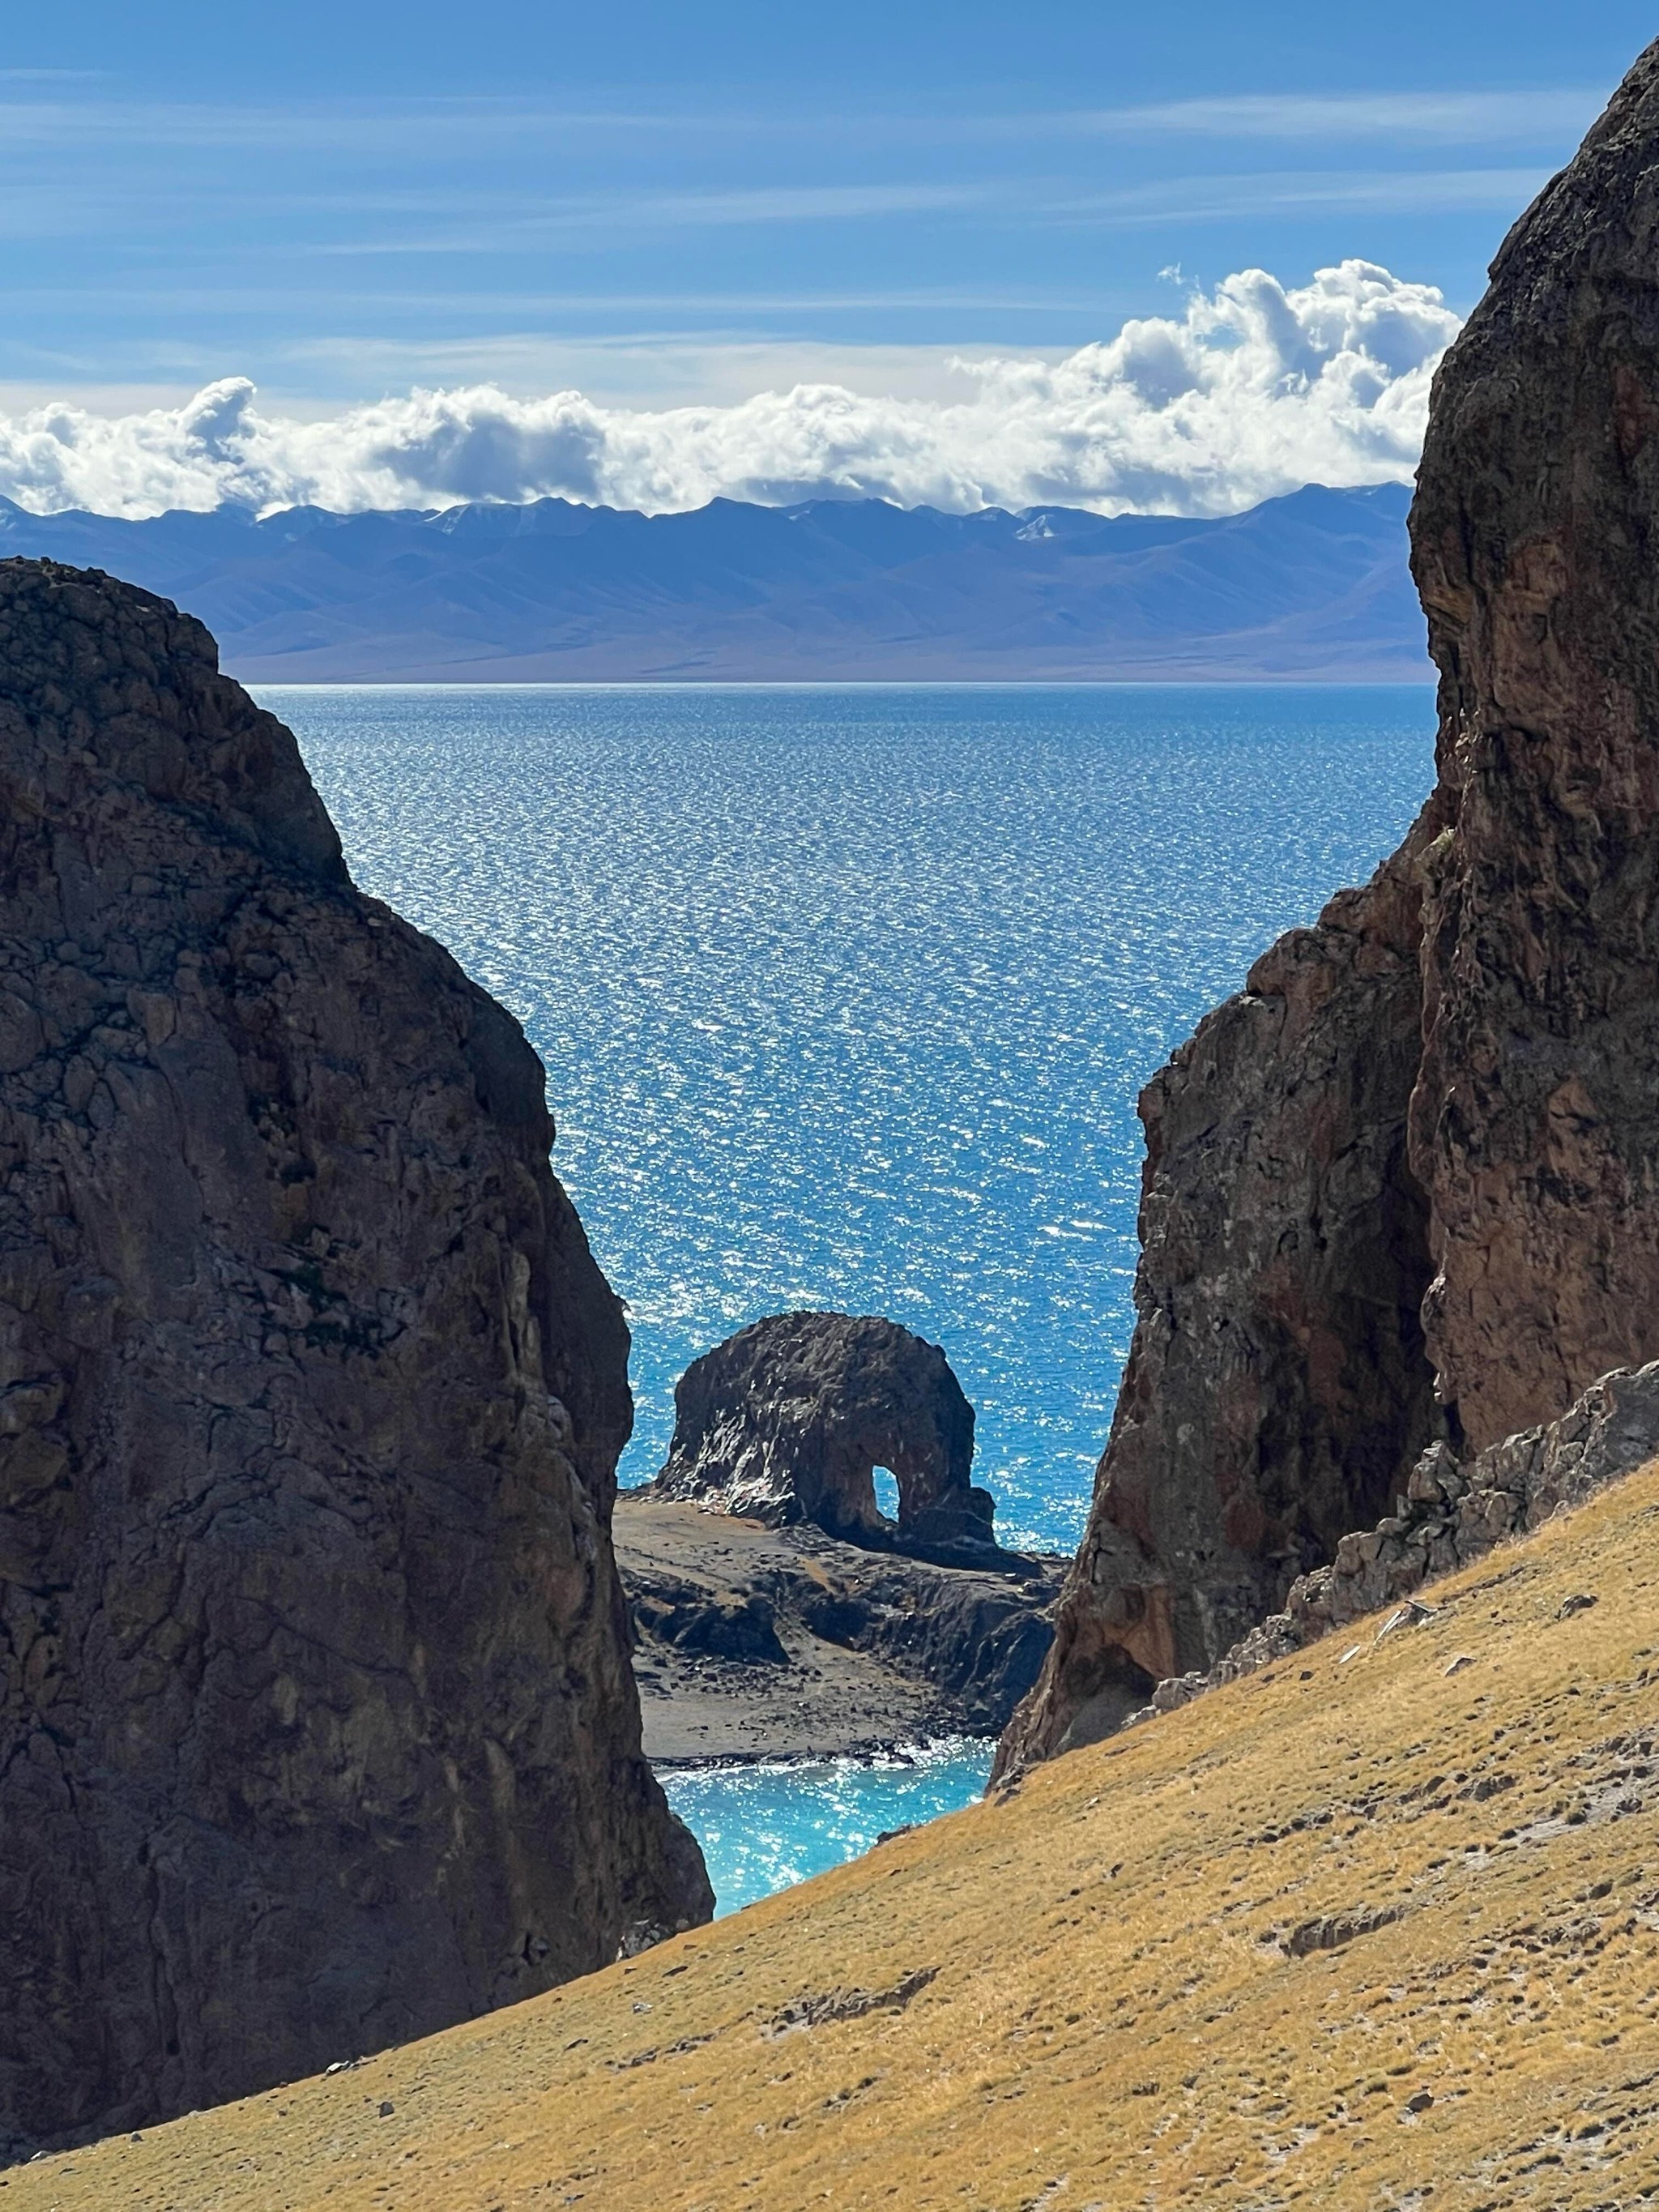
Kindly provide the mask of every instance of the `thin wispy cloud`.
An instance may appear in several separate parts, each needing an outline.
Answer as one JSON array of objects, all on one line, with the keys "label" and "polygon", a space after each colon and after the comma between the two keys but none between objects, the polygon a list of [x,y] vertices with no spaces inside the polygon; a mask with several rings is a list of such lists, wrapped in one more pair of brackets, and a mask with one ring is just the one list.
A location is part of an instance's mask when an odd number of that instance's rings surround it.
[{"label": "thin wispy cloud", "polygon": [[1199,98],[1076,115],[1070,119],[1074,128],[1161,136],[1342,141],[1358,136],[1449,143],[1506,142],[1579,136],[1605,104],[1607,90],[1581,88],[1518,93],[1418,91],[1381,94],[1269,94]]},{"label": "thin wispy cloud", "polygon": [[96,145],[108,149],[251,150],[371,156],[398,152],[427,155],[460,144],[495,154],[514,140],[542,141],[553,131],[649,132],[678,124],[701,131],[719,128],[720,118],[570,108],[553,102],[480,99],[388,99],[245,103],[19,98],[0,103],[0,147],[8,152]]},{"label": "thin wispy cloud", "polygon": [[[550,197],[509,191],[432,196],[320,197],[246,191],[239,202],[244,216],[276,220],[296,210],[362,222],[356,236],[287,235],[261,249],[268,267],[279,261],[508,256],[549,246],[582,251],[665,233],[865,223],[899,218],[973,219],[996,228],[1071,223],[1121,229],[1302,213],[1519,213],[1549,179],[1547,167],[1493,168],[1250,171],[1183,174],[1092,192],[1063,189],[1047,179],[935,185],[902,182],[766,187],[738,191],[614,191]],[[158,216],[171,208],[179,221],[165,257],[175,267],[192,252],[183,233],[192,195],[152,187],[143,200],[112,187],[90,193],[37,185],[0,195],[0,236],[31,238],[152,231]],[[921,287],[909,292],[858,295],[863,304],[902,307],[937,297]],[[440,210],[463,219],[410,228],[404,218]],[[620,308],[628,295],[605,295]]]},{"label": "thin wispy cloud", "polygon": [[1109,510],[1225,514],[1310,481],[1355,485],[1406,478],[1419,451],[1432,371],[1458,323],[1438,291],[1352,259],[1292,288],[1255,269],[1188,297],[1182,313],[1127,321],[1115,337],[1054,361],[1001,356],[960,363],[960,394],[944,398],[862,394],[833,383],[800,383],[725,404],[650,410],[601,406],[575,390],[517,399],[491,384],[421,392],[307,421],[263,412],[246,379],[215,381],[184,406],[102,416],[64,403],[0,422],[0,491],[37,512],[76,506],[132,515],[234,501],[264,509],[304,502],[343,510],[556,495],[654,511],[696,507],[717,494],[777,504],[814,495],[868,496],[956,510],[1062,502]]},{"label": "thin wispy cloud", "polygon": [[[837,344],[933,349],[902,390],[933,377],[939,347],[1000,343],[1012,354],[1076,346],[1132,308],[1153,312],[1168,301],[1152,271],[1176,258],[1210,279],[1248,258],[1305,273],[1315,254],[1353,250],[1402,266],[1407,255],[1461,305],[1474,298],[1489,250],[1534,192],[1599,94],[1549,90],[1190,95],[1113,109],[1070,106],[1078,88],[1062,68],[1035,78],[1027,108],[981,80],[970,99],[928,74],[888,87],[878,76],[830,94],[817,107],[685,83],[633,97],[580,76],[507,79],[489,96],[301,92],[279,71],[243,72],[167,98],[94,78],[0,78],[0,374],[31,384],[64,369],[64,383],[210,382],[228,364],[299,404],[347,403],[409,383],[501,380],[520,392],[576,383],[610,401],[667,408],[692,397],[699,356],[711,365],[706,397],[733,400],[736,345],[774,343],[775,369],[756,356],[756,385],[831,363]],[[647,362],[653,342],[665,366],[653,386]]]},{"label": "thin wispy cloud", "polygon": [[[1104,294],[1079,289],[1001,286],[988,283],[902,289],[764,289],[639,292],[533,288],[468,290],[464,305],[477,313],[732,317],[842,313],[921,309],[1006,313],[1054,313],[1094,317],[1102,313]],[[265,283],[256,286],[216,286],[213,302],[225,311],[266,310],[278,319],[340,297],[340,294]],[[202,306],[199,286],[106,285],[99,289],[100,303],[182,309]],[[377,311],[454,313],[459,296],[441,285],[404,289],[376,287],[372,298]],[[60,308],[85,301],[85,293],[78,286],[0,286],[0,307]],[[613,334],[629,341],[648,333],[643,325],[621,328]]]},{"label": "thin wispy cloud", "polygon": [[1251,216],[1312,207],[1330,212],[1493,210],[1519,213],[1548,179],[1547,169],[1528,167],[1444,171],[1382,170],[1356,173],[1339,172],[1249,173],[1161,179],[1152,184],[1051,203],[1041,211],[1052,219],[1098,222],[1117,226]]},{"label": "thin wispy cloud", "polygon": [[733,108],[720,103],[621,108],[558,100],[461,95],[267,101],[160,101],[64,96],[70,86],[100,82],[100,72],[0,70],[0,86],[26,95],[35,84],[57,95],[0,100],[0,143],[12,149],[87,144],[147,148],[249,148],[337,152],[343,142],[366,154],[473,145],[488,153],[518,140],[541,141],[551,131],[653,137],[666,132],[716,140],[736,136],[794,143],[809,139],[955,143],[1121,135],[1296,142],[1377,137],[1427,143],[1530,143],[1576,139],[1606,102],[1606,86],[1496,93],[1431,88],[1376,94],[1288,92],[1209,96],[1103,109],[1035,109],[943,114],[914,107],[836,112]]},{"label": "thin wispy cloud", "polygon": [[520,249],[542,239],[614,234],[629,229],[703,228],[868,220],[895,216],[983,210],[995,197],[988,186],[896,184],[765,188],[743,191],[586,195],[526,206],[522,200],[501,203],[488,227],[464,226],[415,236],[325,241],[306,250],[322,257],[486,252]]}]

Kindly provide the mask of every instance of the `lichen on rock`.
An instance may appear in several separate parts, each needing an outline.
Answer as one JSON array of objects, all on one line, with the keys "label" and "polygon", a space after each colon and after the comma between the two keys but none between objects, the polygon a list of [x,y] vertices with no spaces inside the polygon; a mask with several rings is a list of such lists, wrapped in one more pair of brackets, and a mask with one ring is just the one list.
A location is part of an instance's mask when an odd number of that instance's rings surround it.
[{"label": "lichen on rock", "polygon": [[432,2030],[607,1962],[623,1942],[707,1917],[712,1905],[697,1847],[671,1814],[644,1759],[609,1528],[616,1461],[630,1425],[625,1324],[550,1163],[543,1071],[514,1021],[428,939],[354,887],[291,734],[218,672],[211,639],[165,602],[92,572],[0,562],[0,2143],[9,2148],[215,2103]]}]

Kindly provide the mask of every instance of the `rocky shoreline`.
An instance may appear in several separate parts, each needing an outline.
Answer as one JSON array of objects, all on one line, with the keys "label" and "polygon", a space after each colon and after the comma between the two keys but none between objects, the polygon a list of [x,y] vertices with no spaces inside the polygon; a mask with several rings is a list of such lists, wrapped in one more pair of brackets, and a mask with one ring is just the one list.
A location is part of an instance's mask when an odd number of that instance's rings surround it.
[{"label": "rocky shoreline", "polygon": [[995,1735],[1038,1676],[1054,1632],[1048,1616],[1068,1563],[1063,1557],[988,1549],[975,1565],[945,1565],[832,1538],[808,1523],[781,1528],[641,1492],[622,1492],[616,1502],[612,1538],[637,1637],[634,1657],[647,1757],[658,1767],[884,1755],[942,1735]]}]

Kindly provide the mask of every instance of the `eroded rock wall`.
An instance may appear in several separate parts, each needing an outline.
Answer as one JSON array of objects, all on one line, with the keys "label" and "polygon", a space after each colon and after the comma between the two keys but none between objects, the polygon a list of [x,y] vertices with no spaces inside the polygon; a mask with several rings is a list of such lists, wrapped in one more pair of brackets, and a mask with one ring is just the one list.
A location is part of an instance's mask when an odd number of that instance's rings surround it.
[{"label": "eroded rock wall", "polygon": [[1431,1445],[1413,1469],[1395,1510],[1372,1528],[1345,1535],[1330,1562],[1292,1583],[1283,1611],[1263,1619],[1208,1669],[1161,1681],[1134,1721],[1150,1719],[1304,1648],[1338,1629],[1394,1604],[1372,1641],[1432,1617],[1436,1607],[1417,1601],[1412,1593],[1472,1562],[1653,1462],[1659,1452],[1659,1362],[1638,1370],[1617,1370],[1600,1378],[1555,1422],[1517,1432],[1461,1463],[1443,1441]]},{"label": "eroded rock wall", "polygon": [[1042,1679],[1003,1740],[998,1771],[1097,1739],[1141,1705],[1158,1680],[1211,1664],[1352,1528],[1376,1519],[1438,1425],[1418,1312],[1429,1275],[1425,1206],[1406,1165],[1406,1115],[1419,1056],[1418,896],[1413,855],[1433,829],[1425,818],[1407,848],[1364,890],[1339,894],[1313,928],[1290,933],[1255,963],[1243,993],[1209,1016],[1141,1097],[1146,1138],[1134,1335],[1085,1538],[1059,1606],[1055,1639]]},{"label": "eroded rock wall", "polygon": [[11,2150],[82,2129],[128,2126],[293,2077],[540,1990],[711,1908],[700,1856],[644,1765],[609,1522],[617,1455],[629,1429],[625,1324],[550,1166],[542,1068],[514,1021],[430,941],[353,887],[290,733],[217,672],[211,639],[163,602],[93,573],[0,562],[0,2142]]},{"label": "eroded rock wall", "polygon": [[1437,1279],[1425,1316],[1441,1389],[1474,1449],[1557,1414],[1605,1370],[1644,1363],[1659,1346],[1659,47],[1643,55],[1572,163],[1515,227],[1493,264],[1490,288],[1438,374],[1413,520],[1413,562],[1441,677],[1438,762],[1445,830],[1427,854],[1425,945],[1425,1040],[1411,1129],[1413,1165],[1431,1196]]},{"label": "eroded rock wall", "polygon": [[1365,890],[1334,900],[1316,931],[1286,938],[1151,1087],[1136,1334],[1084,1546],[1064,1598],[1048,1668],[1003,1741],[1002,1771],[1116,1726],[1146,1677],[1205,1670],[1285,1591],[1298,1542],[1327,1559],[1341,1534],[1374,1522],[1438,1422],[1459,1452],[1476,1452],[1563,1412],[1598,1376],[1659,1352],[1659,46],[1642,56],[1577,157],[1517,223],[1493,264],[1492,287],[1437,374],[1413,520],[1413,561],[1440,677],[1437,787],[1406,844]]}]

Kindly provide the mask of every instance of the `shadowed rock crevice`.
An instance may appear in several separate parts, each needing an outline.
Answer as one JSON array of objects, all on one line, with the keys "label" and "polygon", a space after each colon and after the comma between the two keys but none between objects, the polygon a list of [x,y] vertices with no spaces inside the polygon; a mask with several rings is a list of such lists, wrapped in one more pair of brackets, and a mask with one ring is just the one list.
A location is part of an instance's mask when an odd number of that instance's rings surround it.
[{"label": "shadowed rock crevice", "polygon": [[550,1164],[543,1071],[515,1023],[435,945],[354,888],[290,733],[217,672],[212,640],[166,603],[93,573],[0,562],[0,2153],[81,2130],[127,2127],[285,2081],[537,1991],[711,1910],[701,1859],[644,1763],[610,1527],[616,1460],[631,1422],[625,1324]]},{"label": "shadowed rock crevice", "polygon": [[[651,1488],[653,1494],[783,1527],[806,1522],[846,1540],[927,1552],[981,1551],[992,1546],[993,1500],[970,1483],[975,1415],[941,1350],[885,1318],[795,1311],[756,1322],[691,1364],[676,1388],[677,1420],[667,1461]],[[878,1510],[873,1477],[877,1467],[890,1469],[897,1487],[897,1521],[890,1522]]]},{"label": "shadowed rock crevice", "polygon": [[[1435,1617],[1436,1607],[1418,1603],[1412,1593],[1487,1555],[1497,1547],[1654,1462],[1659,1455],[1659,1363],[1638,1370],[1616,1370],[1599,1379],[1559,1421],[1516,1433],[1461,1464],[1443,1443],[1432,1444],[1413,1470],[1404,1495],[1375,1528],[1349,1532],[1337,1546],[1334,1559],[1292,1583],[1283,1611],[1269,1615],[1206,1670],[1162,1681],[1131,1723],[1176,1710],[1200,1695],[1288,1656],[1348,1624],[1396,1603],[1373,1641]],[[1560,1617],[1595,1606],[1594,1595],[1569,1598]]]}]

